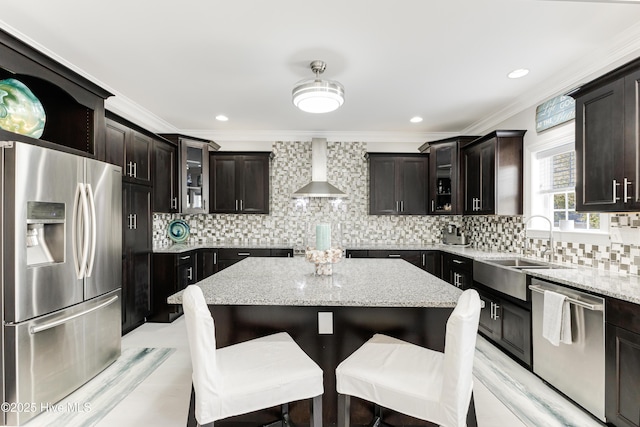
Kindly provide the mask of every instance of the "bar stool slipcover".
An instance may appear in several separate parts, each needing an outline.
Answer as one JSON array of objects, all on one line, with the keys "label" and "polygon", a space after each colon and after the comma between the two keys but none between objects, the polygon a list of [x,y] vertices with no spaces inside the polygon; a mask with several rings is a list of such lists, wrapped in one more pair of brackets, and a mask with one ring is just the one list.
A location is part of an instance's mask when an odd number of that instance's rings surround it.
[{"label": "bar stool slipcover", "polygon": [[349,426],[349,396],[354,396],[407,415],[448,427],[462,427],[466,425],[466,418],[472,392],[472,372],[481,303],[477,290],[467,290],[461,295],[455,308],[447,321],[444,354],[381,334],[376,334],[340,364],[336,370],[337,389],[339,396],[338,426]]},{"label": "bar stool slipcover", "polygon": [[193,372],[192,377],[195,394],[195,416],[199,425],[213,425],[214,421],[296,401],[313,398],[312,412],[312,426],[322,427],[323,372],[319,367],[295,342],[288,333],[279,333],[216,349],[215,330],[214,322],[206,303],[201,289],[196,285],[189,285],[182,295]]}]

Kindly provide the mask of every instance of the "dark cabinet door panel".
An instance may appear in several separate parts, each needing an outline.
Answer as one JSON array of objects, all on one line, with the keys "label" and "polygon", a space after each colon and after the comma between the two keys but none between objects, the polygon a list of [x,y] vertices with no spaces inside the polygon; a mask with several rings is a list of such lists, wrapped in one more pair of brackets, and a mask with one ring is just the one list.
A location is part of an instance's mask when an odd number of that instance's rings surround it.
[{"label": "dark cabinet door panel", "polygon": [[625,96],[625,139],[626,145],[624,159],[625,180],[623,182],[622,194],[627,196],[626,203],[626,207],[633,210],[640,210],[640,146],[640,69],[625,77]]},{"label": "dark cabinet door panel", "polygon": [[269,173],[269,167],[268,158],[265,162],[265,156],[242,156],[242,186],[239,190],[240,198],[242,201],[242,213],[267,213],[269,200],[269,183],[268,179]]},{"label": "dark cabinet door panel", "polygon": [[238,196],[236,192],[237,185],[236,180],[237,175],[236,168],[236,159],[232,156],[213,156],[211,164],[212,170],[211,177],[212,199],[212,211],[222,213],[232,213],[238,211]]},{"label": "dark cabinet door panel", "polygon": [[401,213],[421,214],[423,215],[427,214],[428,184],[428,165],[426,156],[425,158],[408,158],[402,162],[402,182]]},{"label": "dark cabinet door panel", "polygon": [[479,208],[479,212],[490,214],[494,212],[496,171],[495,166],[496,147],[494,142],[484,144],[481,148],[481,163],[480,184],[481,190]]},{"label": "dark cabinet door panel", "polygon": [[501,318],[501,334],[500,341],[502,346],[527,365],[531,366],[532,355],[531,340],[531,312],[518,306],[502,300],[501,305],[498,311]]},{"label": "dark cabinet door panel", "polygon": [[576,100],[576,132],[577,188],[582,190],[577,192],[576,202],[578,210],[595,210],[602,206],[608,209],[617,205],[622,206],[621,196],[623,176],[624,139],[623,92],[624,88],[622,79],[591,92],[588,96]]},{"label": "dark cabinet door panel", "polygon": [[127,137],[129,130],[125,126],[111,120],[107,120],[106,125],[106,148],[105,161],[109,163],[121,166],[123,175],[126,173],[125,166],[125,151],[127,143]]},{"label": "dark cabinet door panel", "polygon": [[396,163],[394,158],[382,158],[372,157],[370,161],[370,214],[376,214],[381,215],[398,213],[399,209],[399,198],[396,192]]},{"label": "dark cabinet door panel", "polygon": [[606,330],[606,415],[607,421],[619,426],[640,427],[640,335],[607,323]]},{"label": "dark cabinet door panel", "polygon": [[156,140],[153,143],[153,212],[159,212],[172,213],[178,211],[177,160],[177,147],[171,144]]}]

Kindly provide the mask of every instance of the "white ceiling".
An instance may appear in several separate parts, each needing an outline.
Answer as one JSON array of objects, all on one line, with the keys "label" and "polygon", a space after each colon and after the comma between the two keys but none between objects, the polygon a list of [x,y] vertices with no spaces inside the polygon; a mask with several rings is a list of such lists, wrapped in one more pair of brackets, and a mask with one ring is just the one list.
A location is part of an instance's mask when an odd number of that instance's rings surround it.
[{"label": "white ceiling", "polygon": [[[640,54],[640,4],[636,1],[480,0],[226,0],[112,0],[99,2],[82,0],[37,0],[3,2],[0,26],[116,94],[106,107],[155,132],[178,132],[228,141],[254,139],[272,140],[312,136],[384,141],[424,141],[459,133],[482,130],[519,111],[569,89],[605,68],[611,68]],[[323,116],[300,112],[291,104],[291,89],[296,82],[313,76],[308,64],[317,58],[328,62],[323,77],[343,83],[347,100],[341,109]],[[516,68],[530,68],[529,76],[518,80],[507,79],[506,74]],[[228,122],[218,122],[213,118],[220,113],[230,117]],[[408,120],[416,114],[425,120],[414,125]]]}]

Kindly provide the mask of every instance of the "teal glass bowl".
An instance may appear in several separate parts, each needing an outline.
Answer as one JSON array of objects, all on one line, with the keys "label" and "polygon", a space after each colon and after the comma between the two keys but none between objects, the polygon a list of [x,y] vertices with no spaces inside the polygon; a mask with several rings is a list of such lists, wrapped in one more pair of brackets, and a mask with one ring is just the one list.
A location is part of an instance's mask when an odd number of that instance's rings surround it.
[{"label": "teal glass bowl", "polygon": [[188,224],[183,220],[177,219],[171,221],[168,226],[168,233],[169,237],[173,242],[178,243],[184,243],[188,239],[190,232],[190,228]]}]

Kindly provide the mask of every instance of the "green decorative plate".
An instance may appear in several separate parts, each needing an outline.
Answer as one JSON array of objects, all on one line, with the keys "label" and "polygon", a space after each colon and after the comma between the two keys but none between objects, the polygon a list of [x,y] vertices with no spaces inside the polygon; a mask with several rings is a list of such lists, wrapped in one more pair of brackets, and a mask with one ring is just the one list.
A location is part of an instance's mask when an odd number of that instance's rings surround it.
[{"label": "green decorative plate", "polygon": [[45,111],[41,103],[26,85],[15,79],[9,78],[0,81],[0,128],[11,132],[28,136],[35,138],[39,138],[43,135],[46,119]]},{"label": "green decorative plate", "polygon": [[188,224],[183,220],[177,219],[171,221],[168,226],[168,234],[170,239],[176,243],[184,243],[188,239],[190,232],[190,228]]}]

